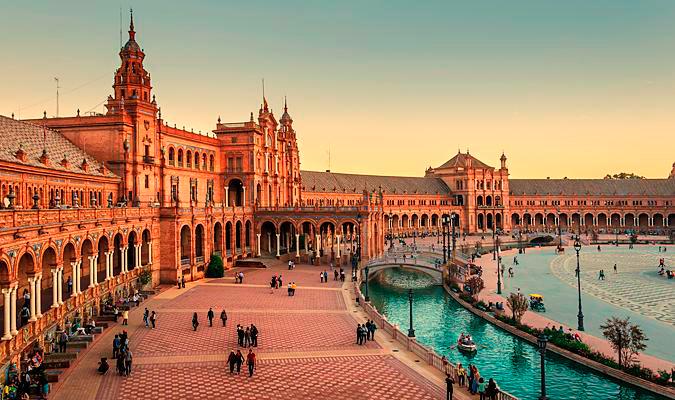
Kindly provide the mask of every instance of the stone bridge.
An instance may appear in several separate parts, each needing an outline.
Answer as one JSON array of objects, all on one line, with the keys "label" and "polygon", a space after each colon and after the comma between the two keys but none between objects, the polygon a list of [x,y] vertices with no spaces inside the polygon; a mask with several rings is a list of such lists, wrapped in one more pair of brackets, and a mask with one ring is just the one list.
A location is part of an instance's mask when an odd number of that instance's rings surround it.
[{"label": "stone bridge", "polygon": [[437,259],[430,259],[426,257],[413,257],[412,254],[406,254],[405,258],[401,255],[388,255],[378,258],[370,260],[361,270],[365,275],[365,267],[368,267],[369,275],[388,268],[400,267],[403,268],[408,268],[427,274],[433,278],[435,284],[442,284],[442,265],[435,260]]}]

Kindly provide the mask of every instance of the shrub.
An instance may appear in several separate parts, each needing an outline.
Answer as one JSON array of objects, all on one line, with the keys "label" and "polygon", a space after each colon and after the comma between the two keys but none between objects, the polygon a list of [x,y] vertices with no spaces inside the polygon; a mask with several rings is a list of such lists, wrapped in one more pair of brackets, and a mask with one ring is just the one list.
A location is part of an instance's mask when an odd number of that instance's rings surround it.
[{"label": "shrub", "polygon": [[510,293],[509,297],[507,298],[507,302],[512,311],[512,317],[516,322],[520,323],[522,317],[528,308],[528,300],[523,294],[519,293]]},{"label": "shrub", "polygon": [[217,255],[212,255],[209,262],[206,273],[206,276],[210,278],[222,278],[224,275],[224,265],[221,257]]},{"label": "shrub", "polygon": [[471,296],[477,299],[479,294],[484,288],[484,281],[479,276],[475,275],[474,275],[466,281],[465,285],[469,289]]},{"label": "shrub", "polygon": [[142,285],[145,285],[151,282],[152,278],[152,274],[150,270],[146,269],[144,269],[139,275],[139,280]]}]

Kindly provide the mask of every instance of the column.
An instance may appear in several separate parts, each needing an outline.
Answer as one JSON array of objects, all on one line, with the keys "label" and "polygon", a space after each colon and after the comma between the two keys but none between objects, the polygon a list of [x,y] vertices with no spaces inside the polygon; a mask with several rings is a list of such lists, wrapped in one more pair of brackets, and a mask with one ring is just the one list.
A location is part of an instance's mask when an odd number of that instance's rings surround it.
[{"label": "column", "polygon": [[265,168],[264,172],[267,173],[269,172],[269,168],[268,157],[269,156],[267,152],[265,152]]},{"label": "column", "polygon": [[89,270],[90,274],[89,275],[90,279],[89,280],[90,282],[89,287],[92,288],[96,285],[95,284],[94,278],[96,274],[96,269],[95,262],[96,256],[90,256],[88,257],[89,261]]},{"label": "column", "polygon": [[94,286],[98,285],[98,270],[97,272],[98,266],[98,260],[99,256],[98,254],[94,256],[94,260],[93,264],[94,266],[92,275],[93,277]]},{"label": "column", "polygon": [[308,245],[308,235],[305,233],[303,233],[304,237],[304,248],[305,254],[309,254]]},{"label": "column", "polygon": [[152,264],[153,263],[152,248],[152,240],[148,241],[148,264]]},{"label": "column", "polygon": [[31,278],[28,278],[30,295],[30,316],[29,321],[35,321],[37,320],[36,313],[36,297],[35,288],[36,282],[36,278],[35,276]]},{"label": "column", "polygon": [[110,257],[111,252],[106,252],[104,253],[105,257],[105,279],[106,281],[110,279],[111,276],[110,271],[111,262]]},{"label": "column", "polygon": [[271,232],[269,232],[267,233],[268,239],[268,253],[271,253]]},{"label": "column", "polygon": [[242,206],[246,206],[246,186],[242,186]]},{"label": "column", "polygon": [[128,253],[127,255],[128,250],[128,246],[124,246],[122,249],[122,272],[123,274],[127,272],[128,270]]},{"label": "column", "polygon": [[51,270],[52,276],[52,303],[51,307],[54,308],[58,307],[59,302],[58,297],[57,290],[58,292],[58,268],[55,268]]},{"label": "column", "polygon": [[41,286],[42,274],[38,274],[40,275],[37,275],[36,286],[36,317],[38,318],[42,317],[41,308]]},{"label": "column", "polygon": [[9,288],[3,288],[2,290],[4,301],[4,328],[3,333],[2,340],[10,340],[12,337],[10,329],[10,321],[11,317],[10,310],[11,306],[10,305],[10,295],[13,289]]},{"label": "column", "polygon": [[77,286],[78,288],[78,284],[79,278],[77,272],[77,267],[78,263],[76,262],[71,262],[72,274],[72,283],[73,281],[72,288],[71,297],[73,297],[77,295],[78,291]]},{"label": "column", "polygon": [[257,256],[260,257],[261,255],[261,234],[257,233],[259,234],[256,234],[257,240]]},{"label": "column", "polygon": [[[339,260],[341,255],[340,252],[340,235],[336,235],[337,245],[337,252],[336,250],[337,255],[337,259]],[[341,261],[338,261],[338,266],[340,262]]]},{"label": "column", "polygon": [[225,207],[229,207],[229,187],[227,186],[225,186]]},{"label": "column", "polygon": [[280,234],[278,233],[276,233],[276,257],[279,257],[280,255]]},{"label": "column", "polygon": [[141,251],[141,244],[137,244],[139,245],[135,245],[135,268],[138,268],[142,266]]},{"label": "column", "polygon": [[296,233],[296,258],[299,258],[300,256],[299,239],[300,235]]},{"label": "column", "polygon": [[60,305],[64,304],[63,299],[63,268],[62,266],[57,269],[57,280],[58,286],[57,293],[58,305]]},{"label": "column", "polygon": [[10,299],[10,332],[12,336],[15,336],[18,332],[16,325],[17,316],[16,307],[17,294],[18,286],[14,286],[11,290]]}]

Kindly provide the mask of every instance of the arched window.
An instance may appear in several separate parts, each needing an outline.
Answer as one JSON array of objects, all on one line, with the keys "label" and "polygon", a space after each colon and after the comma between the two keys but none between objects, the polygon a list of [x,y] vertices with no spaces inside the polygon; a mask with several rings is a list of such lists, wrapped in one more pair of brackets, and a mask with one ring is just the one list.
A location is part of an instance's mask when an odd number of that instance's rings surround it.
[{"label": "arched window", "polygon": [[203,154],[202,155],[202,169],[205,170],[207,169],[207,158],[205,153]]},{"label": "arched window", "polygon": [[192,168],[192,153],[189,149],[186,153],[186,167],[188,168]]},{"label": "arched window", "polygon": [[200,167],[200,156],[198,152],[195,152],[194,155],[194,167],[197,169],[201,168]]},{"label": "arched window", "polygon": [[169,148],[169,156],[168,154],[169,165],[175,166],[175,152],[174,148]]},{"label": "arched window", "polygon": [[211,155],[209,157],[209,169],[212,173],[214,170],[214,157],[215,156]]},{"label": "arched window", "polygon": [[183,166],[183,150],[179,148],[177,158],[179,168]]}]

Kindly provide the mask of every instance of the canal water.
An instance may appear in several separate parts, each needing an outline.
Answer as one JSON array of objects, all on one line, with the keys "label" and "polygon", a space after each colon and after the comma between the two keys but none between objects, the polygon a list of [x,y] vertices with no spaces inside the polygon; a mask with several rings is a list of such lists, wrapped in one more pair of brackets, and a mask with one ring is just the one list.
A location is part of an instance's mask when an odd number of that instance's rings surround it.
[{"label": "canal water", "polygon": [[[393,323],[399,324],[405,333],[408,328],[409,309],[407,292],[411,287],[414,291],[414,328],[418,342],[431,347],[454,363],[475,364],[484,378],[494,377],[501,388],[524,400],[537,399],[540,393],[540,357],[536,347],[490,324],[466,310],[445,293],[441,286],[433,286],[431,278],[422,273],[397,268],[381,271],[369,284],[369,295],[373,305]],[[548,397],[552,400],[572,399],[591,400],[611,399],[616,400],[660,400],[665,398],[632,387],[595,373],[591,370],[553,354],[547,352],[546,379]],[[468,355],[450,348],[462,332],[471,334],[480,348],[476,355]]]}]

